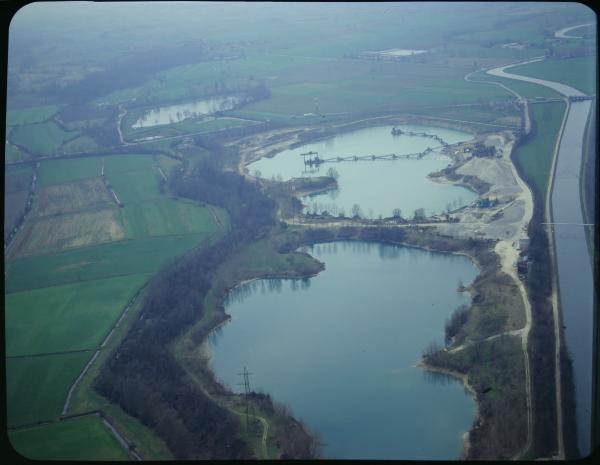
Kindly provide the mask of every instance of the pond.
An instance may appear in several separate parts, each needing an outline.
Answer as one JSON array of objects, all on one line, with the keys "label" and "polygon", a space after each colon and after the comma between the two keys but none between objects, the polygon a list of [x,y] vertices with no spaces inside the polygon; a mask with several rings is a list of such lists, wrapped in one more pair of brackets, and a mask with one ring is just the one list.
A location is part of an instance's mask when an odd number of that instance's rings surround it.
[{"label": "pond", "polygon": [[230,96],[223,96],[200,100],[192,102],[164,106],[154,109],[146,111],[132,126],[133,129],[145,128],[160,125],[177,123],[188,118],[196,117],[213,114],[219,111],[223,111],[230,110],[246,101],[246,99],[240,96],[232,95]]},{"label": "pond", "polygon": [[324,445],[323,455],[328,458],[383,459],[457,459],[462,451],[462,434],[469,430],[474,419],[475,402],[459,380],[443,375],[436,376],[415,367],[424,349],[432,342],[443,344],[444,323],[456,307],[469,302],[469,295],[457,291],[458,282],[470,283],[478,272],[467,257],[392,245],[361,242],[333,242],[313,246],[307,252],[325,263],[325,269],[315,277],[302,280],[282,279],[263,279],[240,285],[230,293],[225,309],[233,318],[210,335],[207,345],[212,354],[211,365],[217,378],[237,392],[241,391],[239,374],[247,367],[252,389],[269,393],[277,401],[285,404],[314,431],[318,433]]},{"label": "pond", "polygon": [[[254,175],[258,171],[261,177],[288,179],[305,176],[325,176],[331,167],[339,173],[337,189],[304,197],[303,202],[308,212],[320,212],[324,210],[335,216],[340,213],[351,216],[354,204],[359,205],[363,217],[390,217],[397,207],[407,219],[418,209],[424,209],[427,215],[437,214],[466,205],[477,198],[477,194],[465,187],[435,182],[426,177],[429,173],[441,170],[451,163],[450,158],[435,151],[419,159],[372,160],[323,163],[311,171],[304,163],[301,154],[311,151],[318,152],[320,158],[373,155],[418,153],[430,148],[440,147],[440,143],[431,138],[404,134],[395,136],[391,134],[392,126],[381,126],[362,129],[337,135],[327,139],[280,152],[271,158],[264,158],[248,165],[249,172]],[[436,135],[451,144],[472,139],[472,135],[454,130],[426,126],[400,125],[401,130]]]}]

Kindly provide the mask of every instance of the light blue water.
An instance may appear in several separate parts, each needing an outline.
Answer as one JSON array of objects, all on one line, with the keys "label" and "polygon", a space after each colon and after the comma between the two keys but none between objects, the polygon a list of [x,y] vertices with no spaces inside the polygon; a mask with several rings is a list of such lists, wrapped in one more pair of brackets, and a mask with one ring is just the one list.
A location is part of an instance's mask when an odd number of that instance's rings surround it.
[{"label": "light blue water", "polygon": [[385,459],[457,459],[462,449],[462,434],[471,428],[476,405],[459,380],[440,375],[436,376],[414,367],[426,346],[433,341],[443,343],[444,322],[456,307],[469,301],[468,295],[456,292],[458,280],[470,283],[478,273],[471,261],[464,257],[390,245],[359,242],[335,242],[316,245],[308,252],[325,263],[326,269],[315,277],[306,280],[264,279],[242,285],[233,290],[225,308],[233,319],[211,335],[209,346],[213,353],[212,366],[218,378],[237,392],[241,391],[239,374],[246,366],[251,373],[252,388],[270,393],[275,400],[290,406],[295,416],[303,419],[310,429],[317,432],[324,443],[324,456],[332,458]]},{"label": "light blue water", "polygon": [[[416,209],[424,208],[427,215],[440,213],[449,207],[453,209],[472,202],[478,195],[464,187],[432,182],[426,177],[429,173],[443,169],[451,163],[450,158],[437,153],[430,154],[419,160],[388,160],[324,163],[314,172],[306,172],[301,153],[315,151],[319,153],[320,158],[391,154],[405,154],[422,152],[428,147],[434,148],[440,145],[436,140],[424,137],[404,135],[394,136],[390,133],[393,125],[367,128],[337,135],[326,140],[283,151],[270,158],[264,158],[248,165],[251,175],[260,170],[261,177],[269,179],[280,175],[284,180],[296,177],[326,175],[329,168],[335,168],[339,174],[339,190],[305,198],[304,203],[311,212],[315,206],[320,212],[324,209],[335,215],[341,211],[350,217],[353,204],[359,204],[364,217],[392,216],[394,208],[400,208],[404,217],[412,217]],[[436,134],[450,144],[471,139],[471,135],[453,130],[423,126],[399,125],[403,130]]]}]

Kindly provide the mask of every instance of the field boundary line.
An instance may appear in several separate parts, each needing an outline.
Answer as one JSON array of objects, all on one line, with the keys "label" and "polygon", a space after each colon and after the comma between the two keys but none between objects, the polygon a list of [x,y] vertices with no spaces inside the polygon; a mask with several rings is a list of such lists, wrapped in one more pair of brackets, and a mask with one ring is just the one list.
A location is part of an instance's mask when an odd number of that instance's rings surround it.
[{"label": "field boundary line", "polygon": [[36,357],[53,356],[64,355],[76,353],[90,352],[94,350],[93,348],[91,349],[78,349],[63,351],[43,353],[39,353],[23,355],[6,355],[5,359],[16,359]]}]

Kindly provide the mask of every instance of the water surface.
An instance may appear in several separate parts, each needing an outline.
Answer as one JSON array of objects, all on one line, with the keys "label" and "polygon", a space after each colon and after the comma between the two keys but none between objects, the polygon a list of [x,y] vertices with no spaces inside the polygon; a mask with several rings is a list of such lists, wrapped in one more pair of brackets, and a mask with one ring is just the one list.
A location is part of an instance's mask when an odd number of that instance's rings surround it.
[{"label": "water surface", "polygon": [[160,125],[177,123],[185,119],[200,116],[213,114],[219,111],[223,111],[230,110],[243,102],[242,97],[233,95],[231,96],[224,96],[173,105],[164,106],[154,109],[148,111],[132,125],[133,129],[150,127]]},{"label": "water surface", "polygon": [[[337,135],[328,139],[280,152],[272,158],[264,158],[247,166],[252,175],[258,170],[263,178],[280,177],[285,180],[296,177],[326,175],[329,168],[335,168],[339,174],[338,183],[339,189],[304,198],[304,203],[310,211],[327,211],[335,215],[342,212],[350,217],[354,204],[358,204],[364,217],[392,216],[393,210],[399,207],[404,217],[412,217],[416,209],[423,208],[426,214],[435,214],[467,204],[478,196],[469,189],[459,186],[436,183],[427,178],[428,174],[447,167],[451,162],[450,158],[437,153],[430,154],[419,160],[370,160],[320,164],[317,170],[310,171],[306,169],[301,154],[310,151],[318,152],[320,158],[373,155],[419,153],[430,147],[439,147],[440,143],[430,138],[406,135],[394,136],[390,133],[393,126],[382,126],[362,129]],[[399,125],[403,130],[436,134],[450,144],[472,139],[471,135],[453,130],[423,126]]]},{"label": "water surface", "polygon": [[472,426],[475,403],[458,380],[444,376],[434,376],[414,367],[426,346],[433,341],[443,344],[443,327],[454,308],[469,301],[469,297],[456,291],[458,281],[471,282],[478,273],[470,260],[464,257],[390,245],[359,242],[335,242],[314,246],[309,253],[325,263],[326,269],[314,278],[302,280],[264,279],[241,285],[230,294],[226,307],[233,319],[209,337],[209,346],[213,354],[212,365],[217,377],[237,392],[241,391],[239,373],[248,368],[253,389],[270,393],[275,399],[288,405],[325,443],[324,456],[330,458],[387,459],[456,459],[462,451],[462,434]]}]

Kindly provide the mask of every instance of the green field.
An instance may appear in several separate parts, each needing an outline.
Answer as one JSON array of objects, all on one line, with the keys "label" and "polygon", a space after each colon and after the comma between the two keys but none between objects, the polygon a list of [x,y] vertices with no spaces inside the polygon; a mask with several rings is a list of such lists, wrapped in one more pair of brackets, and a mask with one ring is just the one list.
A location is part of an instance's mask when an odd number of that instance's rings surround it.
[{"label": "green field", "polygon": [[121,210],[122,220],[128,237],[133,238],[162,235],[201,234],[210,234],[217,231],[217,226],[207,209],[201,208],[196,204],[182,200],[171,200],[160,197],[154,200],[137,203],[129,203]]},{"label": "green field", "polygon": [[17,259],[6,263],[5,292],[12,292],[64,284],[71,282],[84,281],[109,277],[154,272],[171,259],[206,240],[208,235],[201,234],[176,236],[160,236],[140,238],[78,249],[54,254]]},{"label": "green field", "polygon": [[581,57],[565,59],[550,59],[539,62],[514,67],[509,71],[519,74],[531,77],[560,82],[573,87],[589,95],[596,94],[597,79],[596,60],[593,56],[591,57]]},{"label": "green field", "polygon": [[555,146],[565,110],[565,104],[561,102],[548,103],[531,105],[531,115],[535,130],[534,138],[524,145],[518,148],[515,156],[524,173],[532,182],[534,187],[541,195],[543,199],[546,195]]},{"label": "green field", "polygon": [[125,460],[129,458],[127,453],[97,415],[88,416],[71,419],[39,427],[11,432],[9,436],[10,441],[15,450],[25,457],[32,460]]},{"label": "green field", "polygon": [[71,140],[65,143],[62,148],[64,152],[69,154],[74,153],[94,151],[100,147],[93,138],[85,135],[82,135]]},{"label": "green field", "polygon": [[129,300],[134,294],[148,279],[148,275],[142,274],[61,285],[9,294],[5,295],[6,355],[9,357],[71,351],[96,348],[107,334]]},{"label": "green field", "polygon": [[[70,386],[117,320],[129,300],[162,265],[213,236],[219,229],[208,208],[191,201],[170,198],[159,190],[158,160],[152,155],[130,154],[43,162],[40,167],[39,189],[34,201],[31,217],[16,240],[23,241],[19,249],[31,256],[7,260],[6,265],[5,288],[5,313],[7,364],[7,388],[9,427],[57,419]],[[146,437],[145,444],[159,456],[170,457],[165,448],[151,445],[155,441],[150,431],[137,424],[116,407],[105,405],[120,420],[121,429],[142,431]],[[31,168],[10,168],[7,188],[16,192],[28,185]],[[126,203],[125,208],[117,208],[99,176],[104,162],[107,181]],[[64,441],[70,441],[60,422],[41,428],[35,433],[46,438],[56,433]],[[128,239],[99,244],[100,232],[108,227],[113,235],[120,228]],[[55,452],[43,452],[48,445],[42,441],[32,453],[49,458]],[[215,208],[215,212],[226,225],[227,214]],[[55,248],[66,246],[73,249],[57,253]],[[115,216],[110,220],[102,216],[104,211]],[[88,447],[81,442],[81,452]]]},{"label": "green field", "polygon": [[77,352],[66,354],[6,359],[6,378],[8,427],[31,424],[36,422],[56,420],[60,415],[68,390],[93,354],[89,352]]},{"label": "green field", "polygon": [[60,109],[60,105],[45,105],[17,110],[7,111],[6,116],[6,125],[11,126],[24,125],[43,122],[48,120]]},{"label": "green field", "polygon": [[68,183],[88,178],[100,176],[102,161],[99,157],[85,157],[87,158],[68,159],[50,160],[41,162],[39,173],[38,186],[41,188],[52,185]]},{"label": "green field", "polygon": [[23,160],[27,158],[19,148],[7,142],[5,145],[5,162],[12,162],[19,161]]},{"label": "green field", "polygon": [[31,124],[16,127],[11,131],[10,140],[16,144],[24,147],[37,156],[47,156],[57,154],[62,144],[78,136],[78,132],[67,132],[62,129],[52,121],[47,122]]}]

